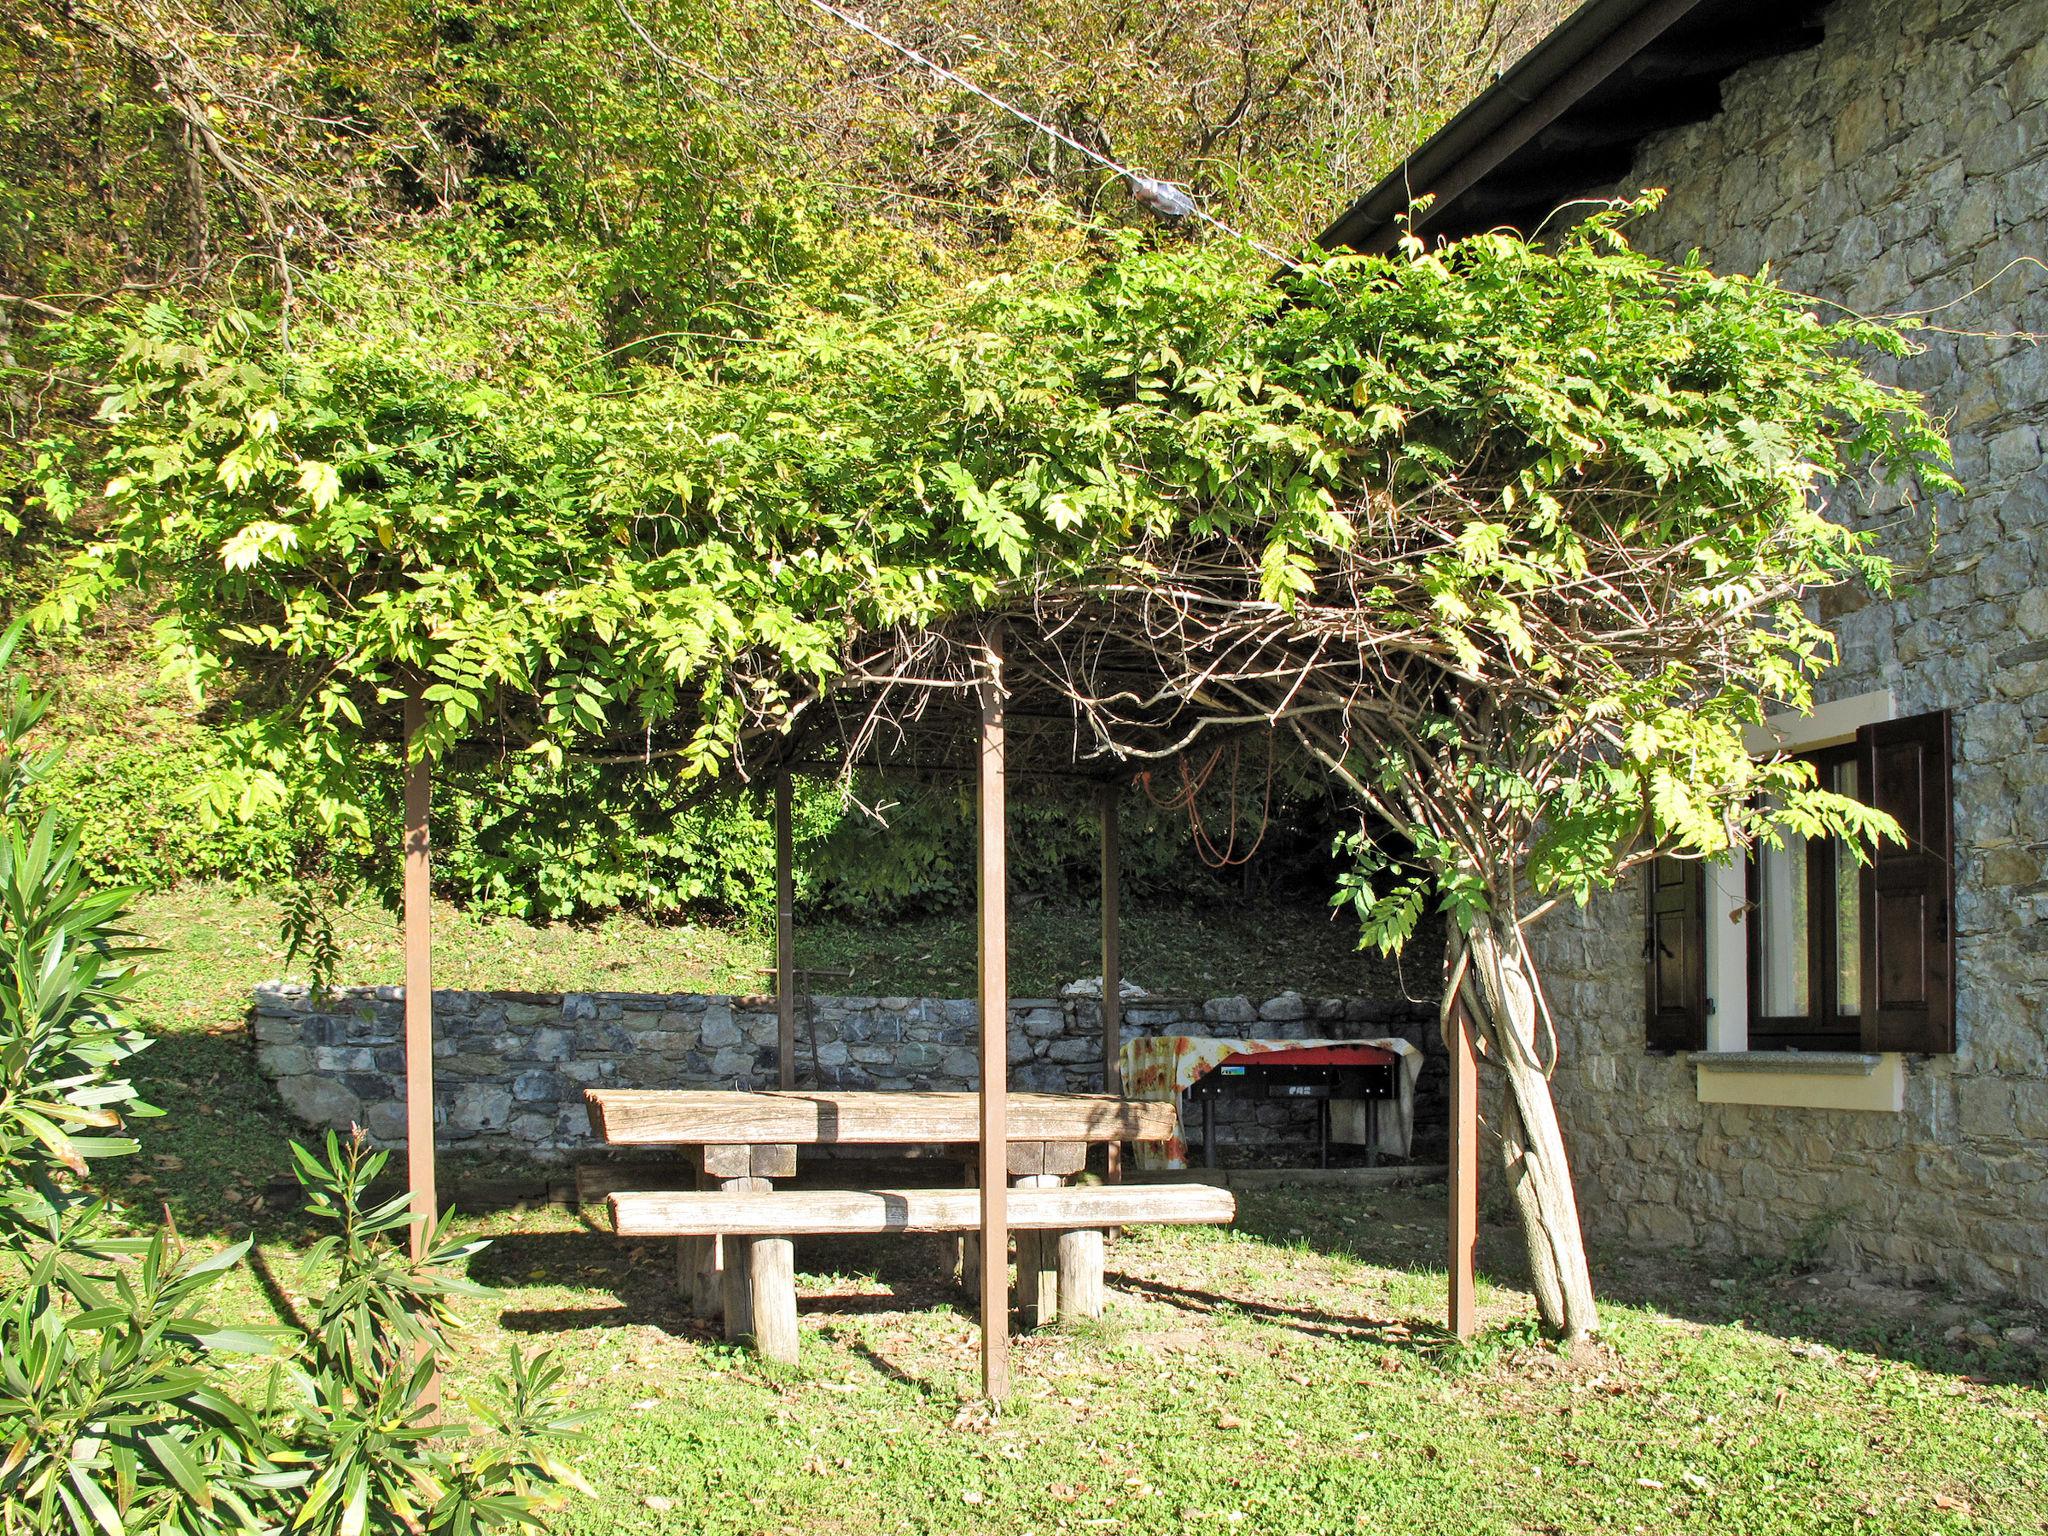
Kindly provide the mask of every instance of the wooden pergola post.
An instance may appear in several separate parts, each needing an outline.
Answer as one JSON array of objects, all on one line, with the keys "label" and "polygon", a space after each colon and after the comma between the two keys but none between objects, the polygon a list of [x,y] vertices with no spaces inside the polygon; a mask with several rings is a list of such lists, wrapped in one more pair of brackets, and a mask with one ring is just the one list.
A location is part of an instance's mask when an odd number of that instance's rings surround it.
[{"label": "wooden pergola post", "polygon": [[778,1087],[784,1091],[795,1088],[795,1003],[794,992],[792,779],[787,769],[778,774],[775,787],[776,927],[776,992],[778,1027]]},{"label": "wooden pergola post", "polygon": [[[1101,928],[1101,1014],[1103,1037],[1102,1092],[1121,1094],[1120,1054],[1122,1025],[1119,903],[1118,786],[1112,783],[1103,785],[1099,793],[1101,839],[1100,886]],[[1120,1182],[1122,1144],[1112,1141],[1106,1147],[1106,1173],[1110,1182]]]},{"label": "wooden pergola post", "polygon": [[402,929],[404,960],[404,1021],[408,1179],[415,1222],[410,1232],[413,1256],[423,1254],[427,1236],[437,1216],[433,1066],[429,812],[431,793],[431,771],[424,759],[415,756],[418,735],[424,725],[426,704],[417,688],[407,695],[403,711],[404,739],[403,801],[404,807]]},{"label": "wooden pergola post", "polygon": [[1447,1218],[1448,1328],[1459,1339],[1471,1337],[1476,1328],[1475,1265],[1477,1222],[1479,1141],[1477,1064],[1471,1028],[1461,1002],[1454,997],[1448,1004],[1446,1039],[1449,1085],[1449,1164]]},{"label": "wooden pergola post", "polygon": [[1003,660],[1005,636],[998,622],[985,635],[985,670],[979,689],[977,922],[979,1039],[980,1302],[984,1393],[993,1403],[1005,1400],[1010,1386],[1008,1347],[1007,1116],[1007,1053],[1008,1013],[1005,825],[1006,809]]}]

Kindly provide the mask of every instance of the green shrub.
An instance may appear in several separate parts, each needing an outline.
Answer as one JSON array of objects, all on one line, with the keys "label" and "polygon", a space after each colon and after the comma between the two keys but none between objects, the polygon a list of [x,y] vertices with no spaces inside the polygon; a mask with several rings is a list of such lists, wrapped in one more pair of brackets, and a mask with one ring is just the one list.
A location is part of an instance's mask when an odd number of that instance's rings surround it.
[{"label": "green shrub", "polygon": [[[657,914],[688,911],[761,923],[773,914],[774,831],[767,795],[754,790],[687,797],[660,771],[574,768],[558,773],[523,767],[493,776],[447,775],[437,787],[434,836],[436,885],[466,906],[532,919],[569,919],[626,907]],[[973,898],[975,809],[971,782],[861,783],[850,801],[835,781],[798,779],[793,802],[797,905],[808,913],[888,919],[964,908]],[[1135,789],[1123,794],[1120,813],[1122,880],[1132,899],[1215,900],[1253,884],[1284,882],[1328,860],[1328,803],[1280,792],[1267,812],[1263,775],[1257,787],[1239,787],[1234,818],[1227,788],[1204,803],[1215,858],[1236,838],[1232,856],[1254,853],[1251,864],[1212,868],[1195,845],[1186,811],[1163,808]],[[1009,853],[1012,888],[1028,900],[1093,900],[1099,882],[1100,824],[1092,795],[1025,783],[1010,796]]]},{"label": "green shrub", "polygon": [[[757,789],[690,795],[662,767],[573,765],[558,771],[522,761],[500,770],[443,770],[436,778],[433,831],[436,885],[444,895],[477,910],[542,922],[581,919],[623,909],[658,915],[687,913],[759,924],[773,915],[774,837],[768,797]],[[214,738],[202,730],[189,742],[145,744],[97,736],[71,741],[28,794],[32,809],[57,809],[77,828],[79,868],[95,882],[159,889],[188,880],[282,881],[309,862],[286,815],[270,809],[244,822],[202,813],[195,790],[223,761]],[[798,904],[809,914],[888,919],[961,909],[973,901],[975,813],[972,783],[965,779],[861,785],[850,800],[834,780],[798,779],[794,804]],[[1269,806],[1262,763],[1235,789],[1217,785],[1200,800],[1213,856],[1253,854],[1249,863],[1213,868],[1198,848],[1185,810],[1162,805],[1135,786],[1120,797],[1122,879],[1130,899],[1200,902],[1237,895],[1247,884],[1328,887],[1328,802],[1294,785],[1276,785]],[[1099,880],[1099,811],[1086,789],[1026,782],[1011,792],[1009,846],[1012,887],[1027,900],[1092,900]],[[372,887],[396,878],[394,850],[384,841],[338,857],[369,860]],[[379,814],[387,828],[400,824],[396,776]]]},{"label": "green shrub", "polygon": [[41,809],[57,809],[77,829],[79,867],[95,881],[155,889],[187,879],[274,879],[291,867],[291,836],[281,817],[266,816],[252,822],[216,822],[200,816],[191,792],[216,761],[214,749],[205,738],[193,743],[154,744],[90,738],[66,743],[63,755],[38,785],[30,803]]}]

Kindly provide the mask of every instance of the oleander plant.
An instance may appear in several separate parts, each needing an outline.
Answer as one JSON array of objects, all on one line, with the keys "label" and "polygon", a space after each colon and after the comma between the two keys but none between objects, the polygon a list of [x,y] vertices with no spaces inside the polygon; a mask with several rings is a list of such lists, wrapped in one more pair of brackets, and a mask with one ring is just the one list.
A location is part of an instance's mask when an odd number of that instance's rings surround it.
[{"label": "oleander plant", "polygon": [[[385,1159],[356,1139],[293,1152],[309,1215],[334,1229],[307,1257],[320,1279],[304,1326],[229,1326],[210,1315],[221,1286],[243,1261],[248,1241],[212,1250],[122,1212],[99,1188],[96,1165],[137,1151],[128,1123],[159,1113],[141,1100],[126,1065],[148,1042],[125,1005],[143,949],[125,926],[129,892],[95,889],[79,864],[77,838],[52,810],[30,824],[19,812],[27,791],[54,760],[30,742],[43,702],[15,680],[0,703],[0,1530],[6,1536],[195,1536],[218,1532],[302,1532],[325,1536],[482,1532],[530,1526],[579,1479],[559,1454],[577,1422],[561,1405],[562,1371],[548,1359],[513,1353],[474,1402],[475,1428],[448,1419],[436,1406],[466,1259],[480,1245],[456,1243],[440,1226],[412,1253],[406,1199],[371,1204],[369,1190]],[[0,640],[0,672],[20,643],[19,625]]]}]

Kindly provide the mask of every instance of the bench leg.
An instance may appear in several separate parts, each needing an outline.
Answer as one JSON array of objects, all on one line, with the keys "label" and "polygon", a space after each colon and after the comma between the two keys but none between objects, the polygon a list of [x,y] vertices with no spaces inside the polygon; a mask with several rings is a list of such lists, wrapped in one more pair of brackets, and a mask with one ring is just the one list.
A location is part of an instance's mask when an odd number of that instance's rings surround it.
[{"label": "bench leg", "polygon": [[[969,1232],[957,1237],[955,1248],[955,1265],[961,1286],[970,1298],[978,1299],[980,1272],[980,1239],[978,1233]],[[978,1188],[978,1168],[968,1164],[964,1170],[964,1182],[967,1187]]]},{"label": "bench leg", "polygon": [[799,1354],[792,1239],[785,1238],[756,1238],[751,1242],[749,1258],[750,1293],[754,1346],[763,1359],[795,1365]]},{"label": "bench leg", "polygon": [[[1057,1254],[1058,1233],[1046,1231],[1019,1231],[1016,1235],[1017,1261],[1017,1280],[1021,1329],[1028,1330],[1043,1327],[1055,1322],[1059,1312]],[[1056,1175],[1040,1174],[1021,1177],[1016,1182],[1019,1188],[1058,1186],[1063,1181]]]},{"label": "bench leg", "polygon": [[721,1239],[715,1236],[678,1238],[677,1283],[689,1314],[699,1319],[717,1320],[723,1313]]},{"label": "bench leg", "polygon": [[1105,1234],[1101,1230],[1088,1229],[1046,1234],[1057,1238],[1057,1284],[1059,1313],[1069,1319],[1101,1317],[1104,1304],[1104,1272]]},{"label": "bench leg", "polygon": [[722,1240],[724,1261],[721,1274],[722,1304],[725,1338],[731,1342],[753,1337],[750,1267],[753,1238],[727,1236]]}]

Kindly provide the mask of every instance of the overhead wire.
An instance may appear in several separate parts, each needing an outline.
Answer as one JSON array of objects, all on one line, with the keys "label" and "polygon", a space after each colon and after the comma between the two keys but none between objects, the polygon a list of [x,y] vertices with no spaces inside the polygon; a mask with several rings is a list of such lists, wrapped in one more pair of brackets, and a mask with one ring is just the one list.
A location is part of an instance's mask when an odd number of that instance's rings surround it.
[{"label": "overhead wire", "polygon": [[862,17],[826,0],[807,0],[811,6],[933,74],[965,90],[1018,121],[1060,143],[1124,180],[1139,203],[1167,217],[1194,216],[1272,260],[1292,269],[1299,263],[1238,229],[1201,206],[1192,193],[1178,185],[1131,169],[869,23]]}]

